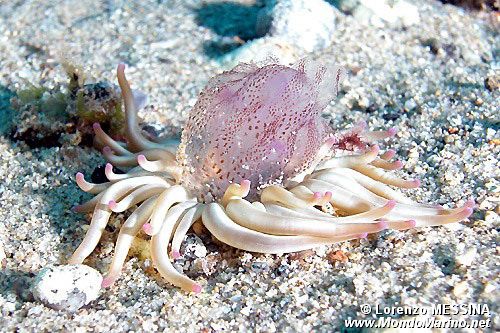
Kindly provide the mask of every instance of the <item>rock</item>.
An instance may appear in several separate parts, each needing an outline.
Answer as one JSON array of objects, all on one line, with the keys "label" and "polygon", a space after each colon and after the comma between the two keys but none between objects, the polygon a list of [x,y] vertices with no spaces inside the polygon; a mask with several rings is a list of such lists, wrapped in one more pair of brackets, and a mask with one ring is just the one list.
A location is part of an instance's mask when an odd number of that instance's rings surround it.
[{"label": "rock", "polygon": [[268,61],[272,59],[276,60],[279,64],[288,65],[294,63],[299,57],[299,55],[291,44],[277,37],[263,37],[265,38],[256,39],[246,43],[242,46],[223,56],[221,60],[222,65],[227,68],[232,68],[241,62],[256,62],[256,63]]},{"label": "rock", "polygon": [[348,9],[356,19],[362,22],[381,27],[387,25],[395,27],[408,26],[416,24],[420,22],[418,8],[414,5],[406,1],[402,0],[391,1],[387,0],[368,0],[348,1],[342,0],[338,2],[340,8]]},{"label": "rock", "polygon": [[468,292],[469,288],[467,281],[463,281],[456,283],[453,289],[453,293],[455,297],[460,298],[466,294]]},{"label": "rock", "polygon": [[409,98],[404,104],[404,109],[408,111],[410,111],[416,108],[418,106],[413,98]]},{"label": "rock", "polygon": [[475,258],[477,254],[477,249],[473,247],[473,248],[468,249],[465,253],[455,258],[457,263],[460,265],[465,266],[471,266],[471,265]]},{"label": "rock", "polygon": [[97,298],[101,287],[102,277],[98,271],[86,265],[65,265],[63,266],[47,267],[39,272],[33,283],[32,289],[34,297],[48,307],[58,310],[62,310],[75,311]]},{"label": "rock", "polygon": [[486,138],[487,140],[491,140],[494,139],[496,133],[495,129],[491,128],[487,128],[486,131]]},{"label": "rock", "polygon": [[334,7],[322,0],[268,0],[266,5],[259,14],[256,28],[258,33],[268,32],[268,36],[278,37],[282,40],[287,42],[308,52],[324,49],[330,45],[333,40],[336,14]]},{"label": "rock", "polygon": [[487,89],[492,92],[499,89],[500,85],[500,76],[490,76],[486,78],[484,83]]},{"label": "rock", "polygon": [[329,253],[328,252],[327,258],[329,262],[333,264],[333,263],[337,262],[346,263],[349,259],[347,255],[342,251],[340,250],[336,250],[338,251],[333,251]]},{"label": "rock", "polygon": [[484,288],[483,292],[486,294],[490,294],[494,292],[496,288],[494,283],[488,281],[484,286]]},{"label": "rock", "polygon": [[500,221],[499,218],[498,214],[493,211],[486,211],[485,214],[485,218],[484,218],[486,222],[490,223],[494,223]]}]

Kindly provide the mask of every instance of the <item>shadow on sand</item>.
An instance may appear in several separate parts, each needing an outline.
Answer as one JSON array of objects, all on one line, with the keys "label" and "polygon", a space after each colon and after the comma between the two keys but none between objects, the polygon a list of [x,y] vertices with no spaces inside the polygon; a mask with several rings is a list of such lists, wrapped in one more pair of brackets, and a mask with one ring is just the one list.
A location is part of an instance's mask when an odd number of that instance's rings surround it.
[{"label": "shadow on sand", "polygon": [[231,51],[240,46],[246,41],[263,36],[257,33],[256,28],[259,10],[264,6],[263,1],[257,1],[252,5],[247,5],[226,1],[224,2],[204,4],[199,7],[193,9],[196,15],[196,23],[213,31],[217,36],[214,40],[205,42],[204,49],[205,54],[211,58],[217,58]]}]

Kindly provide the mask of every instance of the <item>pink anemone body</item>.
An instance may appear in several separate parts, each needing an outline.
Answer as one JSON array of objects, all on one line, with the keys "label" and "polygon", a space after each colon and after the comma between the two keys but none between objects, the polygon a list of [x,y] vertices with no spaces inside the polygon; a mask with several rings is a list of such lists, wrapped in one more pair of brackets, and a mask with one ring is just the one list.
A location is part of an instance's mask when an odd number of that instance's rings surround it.
[{"label": "pink anemone body", "polygon": [[271,184],[281,184],[314,166],[318,161],[318,152],[332,134],[330,127],[325,119],[321,117],[321,112],[336,95],[344,73],[340,67],[329,68],[304,59],[291,68],[276,63],[259,67],[254,64],[242,64],[211,79],[201,94],[191,113],[184,130],[178,155],[178,159],[183,168],[182,184],[194,193],[199,193],[199,198],[205,202],[211,202],[220,199],[230,183],[250,180],[252,186],[249,196],[254,199],[261,188]]}]

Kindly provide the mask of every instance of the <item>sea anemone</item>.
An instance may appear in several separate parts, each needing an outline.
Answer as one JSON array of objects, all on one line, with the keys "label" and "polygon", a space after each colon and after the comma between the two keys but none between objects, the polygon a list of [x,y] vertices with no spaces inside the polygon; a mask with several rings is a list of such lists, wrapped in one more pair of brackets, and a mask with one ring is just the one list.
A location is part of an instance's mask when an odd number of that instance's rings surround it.
[{"label": "sea anemone", "polygon": [[[364,237],[388,228],[399,230],[457,222],[470,216],[474,203],[470,200],[461,208],[445,209],[440,206],[417,203],[392,187],[411,189],[419,186],[419,180],[404,180],[387,172],[403,167],[400,161],[391,161],[395,154],[392,149],[381,153],[375,142],[394,136],[396,130],[368,131],[365,124],[358,124],[348,131],[334,131],[320,114],[337,93],[344,74],[341,67],[327,67],[309,60],[301,60],[293,66],[242,64],[211,79],[200,95],[183,130],[181,142],[155,142],[143,136],[137,122],[137,109],[131,89],[126,79],[123,64],[118,65],[117,74],[126,110],[125,142],[115,141],[102,130],[99,124],[94,124],[96,146],[102,147],[103,155],[111,164],[106,164],[105,173],[110,182],[99,184],[88,183],[80,172],[76,176],[76,182],[82,190],[95,195],[93,199],[74,208],[79,212],[93,212],[90,226],[81,244],[70,259],[71,264],[82,263],[96,247],[112,213],[134,209],[120,229],[111,266],[102,283],[103,287],[110,286],[118,277],[134,238],[141,230],[151,236],[151,257],[156,268],[167,281],[188,291],[199,292],[202,286],[175,270],[171,260],[180,257],[180,245],[192,224],[199,219],[215,238],[231,246],[247,251],[278,254],[303,250],[318,246]],[[130,168],[126,174],[113,173],[113,165]]]}]

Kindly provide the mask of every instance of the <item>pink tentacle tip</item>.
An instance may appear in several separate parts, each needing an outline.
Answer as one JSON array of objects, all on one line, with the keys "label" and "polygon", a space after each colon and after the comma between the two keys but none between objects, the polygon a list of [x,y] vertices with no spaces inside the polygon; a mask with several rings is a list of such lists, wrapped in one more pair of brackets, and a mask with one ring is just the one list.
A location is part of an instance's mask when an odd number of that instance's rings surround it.
[{"label": "pink tentacle tip", "polygon": [[145,223],[147,224],[144,224],[142,228],[145,233],[149,235],[152,235],[153,233],[153,229],[151,224],[149,223]]},{"label": "pink tentacle tip", "polygon": [[396,205],[397,202],[394,200],[390,200],[386,203],[385,207],[388,208],[393,209]]},{"label": "pink tentacle tip", "polygon": [[370,152],[377,154],[380,150],[380,147],[378,145],[374,145],[370,147]]},{"label": "pink tentacle tip", "polygon": [[464,208],[463,212],[464,214],[464,218],[468,218],[471,214],[472,216],[473,210],[474,209],[470,207],[466,207],[467,208]]},{"label": "pink tentacle tip", "polygon": [[122,72],[124,71],[126,66],[125,63],[119,63],[117,67],[117,71]]},{"label": "pink tentacle tip", "polygon": [[416,188],[420,187],[421,183],[421,181],[419,179],[416,179],[409,181],[411,187],[412,185],[412,188]]},{"label": "pink tentacle tip", "polygon": [[395,135],[397,133],[397,129],[396,127],[392,127],[387,130],[387,134],[391,137]]},{"label": "pink tentacle tip", "polygon": [[101,127],[99,123],[98,122],[94,122],[96,123],[93,123],[93,129],[95,130],[99,130]]},{"label": "pink tentacle tip", "polygon": [[245,179],[241,181],[240,185],[241,187],[245,192],[250,190],[251,181],[247,179]]},{"label": "pink tentacle tip", "polygon": [[143,164],[147,162],[147,160],[145,156],[146,155],[141,154],[137,156],[137,160],[139,164]]},{"label": "pink tentacle tip", "polygon": [[84,177],[83,173],[79,172],[78,172],[75,177],[77,182],[81,182],[84,181]]},{"label": "pink tentacle tip", "polygon": [[320,200],[323,196],[324,195],[320,192],[314,192],[313,195],[313,199],[316,201]]},{"label": "pink tentacle tip", "polygon": [[417,223],[415,220],[410,220],[408,221],[407,221],[410,228],[412,228],[416,227]]},{"label": "pink tentacle tip", "polygon": [[384,230],[388,228],[388,222],[386,221],[379,221],[377,224],[380,229],[380,230]]},{"label": "pink tentacle tip", "polygon": [[108,208],[112,210],[116,208],[117,204],[118,203],[114,200],[110,200],[108,203]]},{"label": "pink tentacle tip", "polygon": [[192,288],[192,292],[196,294],[197,294],[201,293],[202,287],[201,285],[197,284],[193,284]]},{"label": "pink tentacle tip", "polygon": [[74,212],[79,212],[79,211],[81,207],[81,205],[74,205],[72,208],[71,206],[71,210]]},{"label": "pink tentacle tip", "polygon": [[396,151],[392,149],[388,149],[390,150],[387,150],[384,154],[387,159],[389,159],[395,156],[396,155]]},{"label": "pink tentacle tip", "polygon": [[398,160],[394,162],[393,163],[393,168],[396,170],[398,170],[402,168],[403,166],[403,162],[402,162]]},{"label": "pink tentacle tip", "polygon": [[476,204],[474,200],[472,199],[470,199],[466,201],[464,205],[466,207],[475,208]]},{"label": "pink tentacle tip", "polygon": [[368,235],[368,233],[362,233],[358,235],[358,238],[361,239],[366,239]]},{"label": "pink tentacle tip", "polygon": [[103,288],[107,288],[114,284],[116,278],[111,276],[107,276],[105,277],[104,277],[101,283],[101,287]]},{"label": "pink tentacle tip", "polygon": [[320,204],[323,200],[322,201],[323,195],[321,192],[314,192],[311,200],[313,205],[315,205]]},{"label": "pink tentacle tip", "polygon": [[177,250],[172,250],[172,253],[171,251],[172,258],[177,259],[181,257],[180,252]]},{"label": "pink tentacle tip", "polygon": [[326,193],[325,191],[324,197],[325,203],[326,203],[330,202],[333,195],[332,192],[328,191]]},{"label": "pink tentacle tip", "polygon": [[111,148],[109,146],[105,146],[104,148],[103,146],[102,152],[105,154],[111,154],[112,152]]}]

